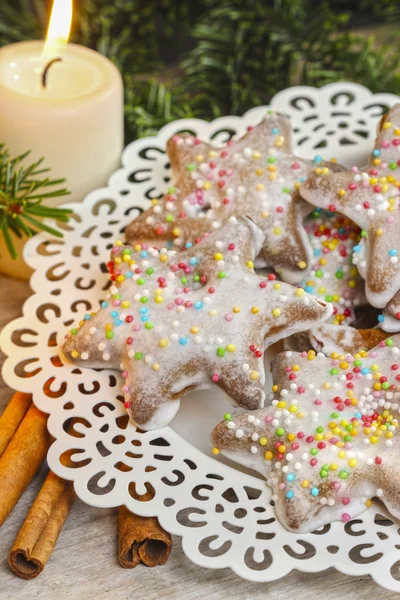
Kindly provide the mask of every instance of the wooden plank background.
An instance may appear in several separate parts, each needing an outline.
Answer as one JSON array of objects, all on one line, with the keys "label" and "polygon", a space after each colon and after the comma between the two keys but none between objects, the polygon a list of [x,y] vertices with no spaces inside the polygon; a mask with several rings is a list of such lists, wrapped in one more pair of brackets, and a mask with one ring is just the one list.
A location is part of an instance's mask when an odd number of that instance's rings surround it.
[{"label": "wooden plank background", "polygon": [[[205,600],[232,600],[257,599],[282,600],[296,598],[296,600],[322,600],[328,596],[330,600],[357,600],[375,600],[377,595],[386,600],[397,600],[399,595],[381,590],[368,576],[353,578],[341,574],[332,569],[320,574],[306,574],[295,572],[277,582],[260,584],[243,581],[228,569],[212,571],[194,565],[184,556],[179,538],[174,538],[174,545],[169,562],[163,567],[151,569],[139,565],[135,570],[124,570],[118,564],[116,550],[117,537],[116,520],[116,510],[91,508],[77,501],[60,536],[53,555],[41,576],[35,580],[26,582],[14,576],[8,566],[7,557],[19,528],[46,474],[44,466],[0,530],[0,600],[68,600],[76,596],[79,600],[97,599],[125,600],[132,597],[155,600],[161,597],[166,600],[193,600],[201,597]],[[0,276],[0,328],[12,319],[20,315],[23,301],[30,295],[29,285]],[[0,378],[0,413],[13,393]],[[2,354],[0,364],[5,359]]]}]

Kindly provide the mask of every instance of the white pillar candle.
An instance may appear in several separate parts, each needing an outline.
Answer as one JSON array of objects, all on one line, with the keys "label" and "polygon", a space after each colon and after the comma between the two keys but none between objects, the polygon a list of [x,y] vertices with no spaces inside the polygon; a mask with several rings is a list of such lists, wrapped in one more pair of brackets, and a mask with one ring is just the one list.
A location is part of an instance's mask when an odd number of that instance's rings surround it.
[{"label": "white pillar candle", "polygon": [[[30,161],[44,157],[46,166],[51,167],[51,178],[66,178],[66,186],[72,192],[71,196],[46,202],[53,206],[70,200],[81,201],[87,193],[106,184],[108,178],[119,165],[123,142],[123,88],[120,73],[108,59],[93,50],[74,44],[61,44],[51,58],[48,51],[44,51],[44,41],[26,41],[0,48],[0,142],[8,146],[12,157],[31,149]],[[45,67],[51,60],[57,58],[62,59],[50,65],[44,78]]]}]

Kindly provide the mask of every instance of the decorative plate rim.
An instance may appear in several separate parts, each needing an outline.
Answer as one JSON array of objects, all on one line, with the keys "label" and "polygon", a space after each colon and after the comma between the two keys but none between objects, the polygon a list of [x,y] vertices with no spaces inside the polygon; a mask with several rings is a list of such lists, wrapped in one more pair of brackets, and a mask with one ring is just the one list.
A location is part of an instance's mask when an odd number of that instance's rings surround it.
[{"label": "decorative plate rim", "polygon": [[[157,513],[154,509],[156,505],[154,501],[147,503],[134,501],[130,506],[134,505],[137,513],[146,516],[157,514],[162,526],[174,534],[182,537],[182,547],[189,560],[203,567],[216,569],[228,567],[240,577],[253,581],[272,581],[282,577],[294,570],[311,573],[315,573],[333,567],[343,574],[359,576],[369,574],[376,583],[392,591],[400,591],[400,582],[396,580],[387,581],[381,571],[373,567],[373,563],[360,564],[336,559],[334,555],[318,560],[296,561],[287,559],[286,567],[277,575],[275,568],[261,571],[246,569],[240,561],[234,563],[228,553],[226,560],[222,556],[216,561],[193,551],[194,537],[166,512],[161,507]],[[250,109],[242,116],[224,116],[207,123],[200,119],[182,119],[166,124],[155,136],[148,136],[135,141],[124,150],[121,159],[122,167],[110,176],[107,186],[99,190],[95,190],[86,196],[81,203],[67,203],[62,206],[84,211],[84,207],[88,207],[102,194],[112,195],[112,187],[117,184],[128,168],[129,156],[139,148],[143,148],[156,140],[158,144],[163,142],[170,136],[172,131],[188,125],[205,127],[212,131],[227,125],[235,124],[243,126],[269,108],[274,108],[290,95],[305,93],[322,96],[339,89],[341,85],[346,87],[349,92],[391,103],[398,102],[400,98],[392,94],[374,94],[362,85],[348,82],[337,82],[318,88],[307,86],[294,86],[280,92],[273,97],[269,105],[264,105]],[[186,454],[197,458],[199,463],[206,461],[206,473],[214,464],[214,469],[225,474],[227,479],[238,472],[234,467],[217,461],[193,445],[171,428],[168,427],[158,430],[158,436],[173,440],[180,444]],[[29,315],[36,295],[40,293],[40,268],[36,261],[36,248],[50,237],[41,232],[24,246],[24,259],[34,270],[30,280],[32,295],[23,303],[21,319]],[[56,451],[59,444],[57,418],[56,411],[47,411],[41,403],[39,408],[49,413],[48,428],[56,440],[48,454],[49,464],[55,473],[66,479],[73,480],[77,495],[86,503],[88,498],[82,493],[73,471],[62,466],[58,460],[59,456]],[[10,380],[9,370],[11,354],[7,354],[6,343],[18,321],[18,318],[3,327],[0,338],[2,349],[6,357],[3,367],[4,381]],[[240,473],[240,483],[250,487],[263,485],[262,498],[268,500],[271,495],[264,481],[250,474]],[[298,537],[312,539],[313,534],[299,535]],[[103,502],[91,503],[95,506],[108,506]],[[155,432],[148,432],[143,438],[148,438]],[[111,500],[110,506],[118,506]],[[379,508],[380,514],[385,512]],[[381,564],[379,559],[376,564]]]}]

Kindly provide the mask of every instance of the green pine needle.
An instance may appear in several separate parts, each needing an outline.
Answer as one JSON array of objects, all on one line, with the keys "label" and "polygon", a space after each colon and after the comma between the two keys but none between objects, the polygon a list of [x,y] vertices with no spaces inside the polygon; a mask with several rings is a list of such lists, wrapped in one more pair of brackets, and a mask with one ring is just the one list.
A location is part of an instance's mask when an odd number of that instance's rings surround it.
[{"label": "green pine needle", "polygon": [[45,199],[61,197],[70,194],[66,188],[56,188],[65,181],[61,179],[42,178],[43,173],[48,173],[49,169],[40,168],[43,158],[27,166],[22,163],[29,155],[29,151],[15,158],[10,158],[8,150],[0,144],[0,228],[10,255],[15,260],[18,256],[10,232],[11,231],[19,238],[31,236],[41,230],[57,237],[64,237],[61,232],[43,223],[41,218],[51,218],[63,222],[67,222],[73,210],[49,207],[42,204]]},{"label": "green pine needle", "polygon": [[30,216],[26,213],[23,213],[21,216],[22,219],[24,219],[39,230],[42,230],[56,237],[62,238],[63,236],[62,232],[59,231],[46,225],[40,221]]},{"label": "green pine needle", "polygon": [[2,224],[2,230],[6,245],[11,256],[13,260],[16,260],[18,257],[14,244],[10,235],[9,228],[9,226],[7,222],[7,219],[3,219]]}]

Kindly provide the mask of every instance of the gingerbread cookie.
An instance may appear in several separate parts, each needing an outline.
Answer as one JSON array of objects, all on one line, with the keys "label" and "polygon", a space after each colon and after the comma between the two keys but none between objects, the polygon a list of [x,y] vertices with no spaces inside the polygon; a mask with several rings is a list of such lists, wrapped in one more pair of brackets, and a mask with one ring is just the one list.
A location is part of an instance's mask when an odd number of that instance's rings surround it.
[{"label": "gingerbread cookie", "polygon": [[85,315],[78,329],[72,329],[68,334],[63,349],[65,356],[71,361],[82,366],[115,368],[123,371],[126,407],[135,424],[146,430],[166,426],[176,414],[182,396],[194,389],[216,383],[239,405],[250,410],[263,406],[265,396],[263,351],[272,343],[298,330],[307,329],[329,317],[332,311],[331,304],[324,304],[291,285],[277,282],[275,274],[263,279],[254,273],[253,262],[263,244],[264,234],[250,219],[232,217],[229,223],[219,231],[211,234],[185,252],[161,251],[141,245],[126,247],[120,242],[113,247],[109,267],[113,283],[110,294],[98,313]]},{"label": "gingerbread cookie", "polygon": [[389,337],[389,333],[379,328],[358,328],[350,326],[337,326],[328,322],[314,326],[310,330],[297,333],[284,340],[284,349],[299,352],[313,350],[324,354],[330,356],[332,352],[348,354],[353,354],[360,350],[367,350],[373,348],[381,341]]},{"label": "gingerbread cookie", "polygon": [[398,291],[382,312],[382,315],[378,317],[380,321],[380,327],[385,331],[391,333],[400,331],[400,291]]},{"label": "gingerbread cookie", "polygon": [[301,185],[300,192],[305,199],[316,206],[343,213],[363,229],[362,235],[365,239],[365,247],[364,266],[359,264],[361,273],[365,272],[366,282],[366,296],[370,303],[377,308],[384,308],[391,300],[400,288],[400,264],[398,257],[400,250],[400,202],[398,170],[400,166],[400,104],[396,104],[381,123],[381,128],[378,134],[368,167],[360,170],[354,166],[351,171],[332,174],[317,168],[316,173]]},{"label": "gingerbread cookie", "polygon": [[[223,148],[216,148],[190,135],[176,135],[168,141],[167,150],[172,170],[173,185],[161,201],[155,200],[153,206],[143,213],[128,226],[126,234],[129,243],[145,241],[158,247],[168,242],[177,248],[184,248],[187,242],[192,242],[206,232],[217,230],[232,216],[248,215],[266,235],[256,264],[273,268],[285,282],[297,283],[309,268],[312,257],[312,249],[302,223],[304,218],[312,209],[299,195],[298,190],[301,182],[314,171],[316,164],[325,169],[321,157],[317,156],[314,162],[293,156],[291,127],[287,117],[269,110],[264,120],[255,127],[249,127],[246,135],[237,141],[232,140]],[[340,168],[331,164],[331,169]]]},{"label": "gingerbread cookie", "polygon": [[358,226],[342,215],[326,211],[316,208],[305,221],[304,226],[313,248],[313,257],[311,271],[308,276],[298,284],[309,293],[324,301],[332,303],[334,308],[331,322],[337,325],[351,325],[355,319],[355,307],[362,305],[366,302],[364,291],[364,282],[357,269],[352,263],[353,248],[359,243],[361,231]]},{"label": "gingerbread cookie", "polygon": [[[337,213],[333,213],[317,208],[303,222],[313,248],[313,262],[310,274],[298,284],[309,293],[324,301],[332,302],[334,308],[330,321],[333,325],[328,327],[331,334],[342,339],[343,334],[334,330],[351,325],[356,320],[355,307],[363,306],[366,302],[364,291],[365,284],[357,269],[352,263],[353,248],[359,243],[361,230],[347,218]],[[313,333],[315,327],[307,331],[299,332],[290,337],[285,339],[284,346],[286,350],[301,351],[315,348]],[[350,337],[350,331],[345,337]]]},{"label": "gingerbread cookie", "polygon": [[338,327],[328,323],[315,326],[308,331],[309,335],[310,347],[303,347],[301,351],[311,349],[329,356],[333,353],[344,354],[354,354],[362,350],[369,350],[375,347],[379,343],[389,337],[389,333],[385,332],[378,328],[368,329],[358,329],[348,326],[344,326]]},{"label": "gingerbread cookie", "polygon": [[[378,316],[377,318],[380,326],[383,330],[390,333],[397,332],[400,330],[400,291],[398,291]],[[357,266],[360,274],[365,279],[367,275],[367,264],[366,255],[367,249],[364,240],[362,240],[355,248],[353,256],[353,264]],[[393,260],[395,260],[396,256],[392,256]]]},{"label": "gingerbread cookie", "polygon": [[370,505],[372,496],[379,497],[395,517],[400,518],[400,474],[398,468],[398,458],[400,449],[398,428],[400,391],[400,334],[380,343],[375,349],[352,356],[342,356],[335,354],[330,358],[310,352],[297,353],[285,352],[278,355],[271,363],[274,384],[271,395],[272,405],[260,410],[233,417],[225,415],[226,420],[215,427],[211,435],[215,455],[220,451],[228,457],[261,473],[272,488],[277,516],[285,527],[296,532],[310,532],[336,520],[348,521],[358,516]]}]

